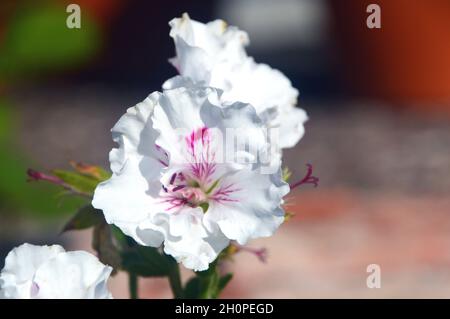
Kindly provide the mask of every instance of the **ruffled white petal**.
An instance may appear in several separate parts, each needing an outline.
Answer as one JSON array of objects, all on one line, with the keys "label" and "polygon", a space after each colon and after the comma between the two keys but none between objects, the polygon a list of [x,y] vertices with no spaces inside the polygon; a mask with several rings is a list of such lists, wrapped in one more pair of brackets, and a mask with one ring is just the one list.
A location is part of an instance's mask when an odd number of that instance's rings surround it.
[{"label": "ruffled white petal", "polygon": [[212,201],[205,216],[205,223],[208,228],[217,225],[226,237],[239,243],[244,244],[251,239],[271,236],[284,220],[284,212],[280,205],[283,203],[283,198],[289,191],[289,186],[281,180],[280,172],[273,174],[262,174],[257,171],[245,169],[239,170],[232,174],[225,176],[221,182],[223,186],[231,185],[231,188],[236,190],[225,200]]},{"label": "ruffled white petal", "polygon": [[184,266],[195,271],[202,271],[208,269],[210,263],[214,261],[218,255],[229,243],[229,239],[224,236],[220,231],[212,232],[207,232],[203,224],[203,220],[204,214],[201,208],[184,208],[175,216],[170,216],[170,234],[165,242],[164,251],[168,254],[172,255],[177,261],[183,263]]},{"label": "ruffled white petal", "polygon": [[0,294],[2,298],[17,299],[29,299],[68,298],[72,299],[85,298],[104,299],[102,298],[113,298],[107,288],[107,281],[112,270],[111,267],[103,265],[95,256],[83,251],[67,252],[59,245],[47,246],[39,246],[24,244],[10,251],[5,261],[5,266],[0,275]]},{"label": "ruffled white petal", "polygon": [[279,135],[279,144],[281,148],[290,148],[295,146],[303,136],[305,132],[304,123],[309,119],[306,113],[303,109],[291,107],[286,110],[280,110],[278,117],[274,121],[274,126],[279,127],[280,130]]},{"label": "ruffled white petal", "polygon": [[[182,17],[170,21],[171,31],[170,35],[174,38],[177,56],[172,60],[181,75],[189,80],[182,81],[179,77],[170,79],[164,83],[163,87],[167,89],[183,86],[189,81],[202,85],[214,87],[224,91],[220,99],[224,102],[234,102],[238,101],[252,104],[260,116],[266,119],[266,127],[279,129],[280,138],[275,146],[281,149],[294,146],[303,135],[303,126],[307,116],[299,116],[299,112],[305,113],[296,107],[298,92],[291,84],[288,78],[278,70],[272,68],[265,64],[259,64],[246,54],[245,47],[248,43],[248,38],[246,33],[233,27],[227,27],[221,20],[204,24],[190,19],[186,14]],[[264,115],[270,110],[275,111],[270,121]]]},{"label": "ruffled white petal", "polygon": [[74,251],[61,254],[47,261],[38,268],[33,279],[33,283],[36,287],[36,294],[33,298],[42,299],[110,299],[111,295],[106,286],[106,282],[113,268],[104,265],[94,256],[86,252],[80,251]]},{"label": "ruffled white petal", "polygon": [[140,224],[138,231],[137,229],[138,242],[152,246],[151,242],[160,235],[161,242],[164,241],[164,252],[169,255],[173,256],[177,262],[181,263],[187,268],[196,271],[202,271],[208,269],[210,263],[214,261],[222,250],[229,244],[229,240],[217,229],[213,232],[207,232],[203,224],[203,213],[200,208],[195,209],[187,208],[181,210],[175,217],[168,214],[157,214],[151,221],[150,219]]},{"label": "ruffled white petal", "polygon": [[99,184],[95,191],[92,203],[93,207],[103,210],[106,221],[119,227],[126,234],[135,238],[138,225],[163,209],[158,202],[158,196],[161,186],[159,180],[161,170],[164,166],[153,158],[137,156],[132,154],[126,158],[124,166],[118,174],[115,174],[108,180]]},{"label": "ruffled white petal", "polygon": [[[252,106],[244,103],[236,103],[225,105],[219,101],[221,92],[214,89],[197,86],[181,87],[165,91],[154,111],[153,118],[154,128],[160,132],[156,142],[169,154],[171,166],[191,162],[187,157],[189,153],[185,139],[190,134],[202,128],[207,128],[212,136],[211,141],[207,146],[199,145],[199,147],[207,147],[214,150],[217,162],[254,162],[259,152],[263,152],[268,146],[267,136],[260,118]],[[228,143],[228,140],[233,138],[233,133],[240,143]],[[241,155],[238,159],[235,154]]]},{"label": "ruffled white petal", "polygon": [[174,40],[177,52],[177,56],[171,60],[172,64],[178,69],[181,74],[189,77],[196,81],[209,81],[210,73],[217,63],[238,64],[246,55],[244,48],[248,43],[248,37],[246,33],[234,27],[228,27],[224,21],[218,20],[205,24],[190,19],[186,13],[180,18],[176,18],[169,22],[171,28],[170,35]]},{"label": "ruffled white petal", "polygon": [[[155,147],[156,134],[152,127],[152,123],[149,117],[152,115],[154,106],[159,97],[159,93],[155,92],[149,96],[142,102],[133,107],[129,108],[112,129],[112,134],[113,140],[120,146],[111,150],[109,157],[111,169],[114,173],[119,173],[124,164],[128,154],[132,154],[160,159],[161,155]],[[141,142],[146,140],[146,144]]]},{"label": "ruffled white petal", "polygon": [[220,87],[224,85],[223,81],[231,83],[230,88],[224,92],[223,99],[229,101],[240,101],[252,104],[256,108],[258,113],[260,113],[268,108],[273,107],[282,108],[288,105],[292,106],[296,104],[298,91],[292,87],[291,83],[287,77],[279,71],[265,64],[261,64],[255,63],[253,59],[249,57],[240,66],[235,68],[224,79],[223,72],[219,72],[213,78],[211,85]]},{"label": "ruffled white petal", "polygon": [[208,98],[217,100],[217,93],[213,89],[196,87],[188,88],[181,87],[176,89],[165,91],[158,104],[155,109],[152,119],[155,129],[160,133],[157,139],[156,143],[162,147],[168,153],[171,160],[179,163],[184,161],[186,156],[185,145],[185,137],[189,135],[193,130],[201,129],[205,124],[200,112],[204,104],[210,104]]},{"label": "ruffled white petal", "polygon": [[64,248],[58,245],[46,246],[37,246],[25,243],[9,252],[5,260],[5,265],[0,275],[1,289],[5,298],[29,298],[33,277],[37,269],[47,260],[55,257],[60,253],[64,252]]}]

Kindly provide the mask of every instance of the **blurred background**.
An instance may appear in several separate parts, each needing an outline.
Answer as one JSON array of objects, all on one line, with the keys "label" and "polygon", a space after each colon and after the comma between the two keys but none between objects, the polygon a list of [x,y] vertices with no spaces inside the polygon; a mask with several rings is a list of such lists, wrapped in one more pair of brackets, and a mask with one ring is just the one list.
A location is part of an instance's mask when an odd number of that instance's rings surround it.
[{"label": "blurred background", "polygon": [[[127,108],[142,100],[176,72],[166,60],[175,54],[167,22],[187,11],[193,19],[205,22],[220,18],[247,31],[251,41],[248,51],[259,62],[267,63],[285,73],[300,92],[299,105],[309,113],[305,136],[295,148],[285,152],[286,164],[294,172],[293,179],[301,179],[307,162],[314,165],[314,175],[321,179],[318,189],[306,186],[292,192],[287,199],[288,209],[297,214],[272,237],[250,243],[253,248],[267,247],[268,262],[262,263],[253,255],[241,251],[228,266],[236,274],[223,297],[309,298],[450,297],[450,4],[448,0],[387,1],[341,0],[222,0],[196,1],[54,0],[40,1],[2,0],[0,4],[0,268],[8,251],[25,241],[36,244],[61,243],[68,249],[90,249],[90,231],[74,232],[59,236],[60,227],[86,200],[59,196],[59,189],[42,183],[27,183],[25,171],[29,167],[45,170],[69,167],[68,161],[74,160],[108,167],[108,152],[113,146],[109,130]],[[150,298],[171,296],[166,279],[141,279],[140,296]],[[367,29],[367,5],[375,2],[381,6],[381,29]],[[66,7],[70,2],[81,6],[81,29],[68,29]],[[381,268],[381,289],[368,289],[366,266],[377,263]],[[120,274],[111,280],[113,296],[128,297],[126,277]]]}]

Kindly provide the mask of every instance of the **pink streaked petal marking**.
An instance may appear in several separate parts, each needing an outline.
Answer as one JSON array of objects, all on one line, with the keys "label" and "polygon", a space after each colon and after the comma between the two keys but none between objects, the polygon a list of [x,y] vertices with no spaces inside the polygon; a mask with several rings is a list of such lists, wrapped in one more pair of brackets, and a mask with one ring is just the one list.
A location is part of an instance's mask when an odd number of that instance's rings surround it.
[{"label": "pink streaked petal marking", "polygon": [[165,211],[169,211],[175,208],[177,208],[182,207],[188,203],[188,200],[185,198],[181,198],[177,196],[173,195],[168,195],[160,202],[162,203],[166,203],[172,205],[165,208]]},{"label": "pink streaked petal marking", "polygon": [[214,200],[218,202],[238,202],[239,200],[231,198],[230,195],[233,193],[240,191],[240,189],[238,188],[232,188],[235,186],[232,184],[227,184],[229,185],[219,187],[213,194],[209,199]]}]

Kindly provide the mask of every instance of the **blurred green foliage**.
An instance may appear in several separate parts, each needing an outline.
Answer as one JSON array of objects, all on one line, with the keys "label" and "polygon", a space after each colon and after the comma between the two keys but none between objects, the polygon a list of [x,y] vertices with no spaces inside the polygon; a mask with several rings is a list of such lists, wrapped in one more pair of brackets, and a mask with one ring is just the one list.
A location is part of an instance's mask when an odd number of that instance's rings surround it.
[{"label": "blurred green foliage", "polygon": [[86,14],[81,14],[81,29],[69,29],[66,25],[66,20],[69,15],[65,10],[65,6],[52,2],[38,1],[34,5],[29,3],[18,5],[6,28],[5,39],[0,49],[0,77],[5,80],[10,81],[20,80],[25,74],[26,77],[39,75],[45,72],[62,70],[75,67],[87,61],[99,49],[100,41],[100,34],[97,25]]},{"label": "blurred green foliage", "polygon": [[0,99],[0,208],[0,213],[5,214],[26,214],[31,217],[33,216],[38,218],[59,216],[63,213],[73,213],[81,206],[86,203],[86,199],[79,198],[71,196],[61,197],[60,195],[61,191],[60,187],[43,183],[28,183],[26,172],[29,167],[33,164],[19,149],[15,143],[15,139],[18,134],[16,130],[16,117],[12,107],[7,103],[6,99]]},{"label": "blurred green foliage", "polygon": [[[0,44],[0,84],[5,88],[13,87],[19,83],[33,79],[39,79],[50,72],[62,71],[76,67],[89,60],[98,50],[100,46],[100,35],[98,26],[83,11],[81,29],[69,29],[66,25],[66,20],[69,15],[63,3],[54,1],[17,1],[6,22],[4,40]],[[26,214],[30,217],[54,217],[66,213],[73,213],[86,203],[87,199],[70,196],[63,196],[60,187],[44,183],[26,183],[27,176],[26,172],[29,167],[34,167],[33,163],[20,149],[16,140],[18,135],[17,128],[18,114],[16,110],[6,97],[0,97],[0,214]]]}]

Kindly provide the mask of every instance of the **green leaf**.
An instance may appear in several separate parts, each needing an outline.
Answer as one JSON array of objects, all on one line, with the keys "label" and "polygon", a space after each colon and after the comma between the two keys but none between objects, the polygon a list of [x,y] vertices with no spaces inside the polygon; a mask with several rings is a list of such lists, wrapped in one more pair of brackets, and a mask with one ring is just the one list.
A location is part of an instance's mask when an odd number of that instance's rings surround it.
[{"label": "green leaf", "polygon": [[218,287],[220,279],[219,276],[217,269],[215,269],[215,271],[211,273],[208,277],[204,277],[203,280],[202,291],[200,297],[203,299],[213,299],[217,298],[219,294],[218,291]]},{"label": "green leaf", "polygon": [[224,276],[220,277],[217,267],[217,260],[211,264],[208,270],[200,272],[195,272],[196,276],[190,280],[187,284],[185,288],[185,294],[187,298],[196,298],[207,299],[218,298],[221,292],[232,278],[232,274],[228,274]]},{"label": "green leaf", "polygon": [[216,258],[216,260],[212,262],[207,270],[195,272],[196,275],[203,278],[207,278],[212,276],[213,275],[217,272],[217,264],[218,260]]},{"label": "green leaf", "polygon": [[190,299],[197,299],[200,297],[201,293],[201,280],[199,277],[195,276],[196,277],[191,278],[187,283],[184,290],[185,298]]},{"label": "green leaf", "polygon": [[172,267],[176,266],[176,263],[171,256],[162,255],[156,248],[140,246],[138,245],[126,251],[122,254],[123,260],[123,268],[128,271],[134,273],[139,276],[146,277],[152,277],[169,276]]},{"label": "green leaf", "polygon": [[87,205],[79,210],[69,221],[65,226],[62,232],[73,230],[80,230],[92,227],[104,221],[103,215],[101,211],[96,209],[91,205]]},{"label": "green leaf", "polygon": [[89,195],[93,195],[95,189],[99,182],[99,181],[95,179],[85,175],[75,172],[68,171],[56,169],[51,172],[58,177],[76,191],[82,193]]},{"label": "green leaf", "polygon": [[112,224],[110,226],[112,234],[113,237],[118,244],[122,249],[128,248],[129,246],[127,242],[127,236],[116,226]]},{"label": "green leaf", "polygon": [[184,294],[186,298],[190,298],[197,299],[197,298],[206,299],[218,298],[223,289],[225,288],[232,278],[234,274],[230,273],[223,276],[220,276],[217,266],[218,264],[218,260],[212,262],[207,270],[195,273],[195,277],[191,278],[187,283],[184,290]]},{"label": "green leaf", "polygon": [[27,218],[40,218],[61,217],[62,215],[66,218],[80,207],[86,204],[86,199],[81,197],[67,196],[63,198],[57,198],[57,194],[61,191],[60,187],[46,183],[35,183],[27,182],[26,172],[28,167],[32,166],[20,151],[14,147],[0,145],[0,202],[3,209],[0,215],[5,214],[17,215],[22,214],[27,215]]},{"label": "green leaf", "polygon": [[100,181],[104,181],[110,178],[111,178],[112,174],[104,169],[98,166],[95,168],[97,168],[98,178]]}]

